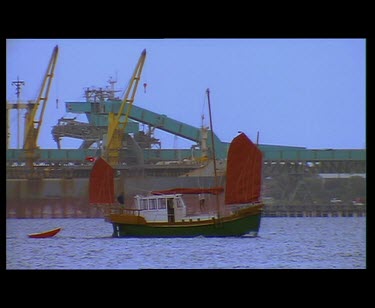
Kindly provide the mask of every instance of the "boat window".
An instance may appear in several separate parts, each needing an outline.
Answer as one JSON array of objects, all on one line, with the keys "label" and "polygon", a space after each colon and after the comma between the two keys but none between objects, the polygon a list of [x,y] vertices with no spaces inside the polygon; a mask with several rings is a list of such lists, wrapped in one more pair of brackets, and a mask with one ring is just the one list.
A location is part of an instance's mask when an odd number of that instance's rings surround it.
[{"label": "boat window", "polygon": [[166,209],[166,200],[164,197],[163,199],[159,199],[158,205],[158,209]]},{"label": "boat window", "polygon": [[140,209],[143,210],[147,210],[148,208],[148,200],[146,199],[141,199],[140,202]]},{"label": "boat window", "polygon": [[157,209],[157,199],[149,199],[149,209],[152,210]]},{"label": "boat window", "polygon": [[180,198],[176,198],[175,200],[176,202],[176,206],[179,208],[183,207],[183,204],[181,199]]}]

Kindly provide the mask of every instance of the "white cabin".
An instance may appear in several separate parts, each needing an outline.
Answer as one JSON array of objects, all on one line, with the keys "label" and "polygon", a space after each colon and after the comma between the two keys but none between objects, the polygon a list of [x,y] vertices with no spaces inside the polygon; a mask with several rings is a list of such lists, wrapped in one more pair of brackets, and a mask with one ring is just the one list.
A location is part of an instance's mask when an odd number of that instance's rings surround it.
[{"label": "white cabin", "polygon": [[208,214],[189,216],[186,215],[187,213],[185,202],[182,198],[182,194],[164,194],[160,195],[155,195],[145,196],[135,195],[135,208],[139,210],[139,214],[144,217],[147,222],[168,222],[172,223],[176,222],[193,221],[198,221],[203,220],[212,219],[217,217],[217,215]]},{"label": "white cabin", "polygon": [[186,216],[186,206],[180,194],[166,194],[168,195],[135,196],[135,205],[136,209],[140,210],[141,215],[149,222],[175,222],[182,221]]}]

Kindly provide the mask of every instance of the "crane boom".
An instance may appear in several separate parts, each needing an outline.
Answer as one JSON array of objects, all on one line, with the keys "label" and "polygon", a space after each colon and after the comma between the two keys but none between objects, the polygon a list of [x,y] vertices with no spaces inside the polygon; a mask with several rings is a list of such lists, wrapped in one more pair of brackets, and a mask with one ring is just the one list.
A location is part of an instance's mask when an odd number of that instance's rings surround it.
[{"label": "crane boom", "polygon": [[[53,50],[46,72],[44,76],[42,84],[38,96],[33,104],[30,104],[30,107],[26,115],[25,131],[23,148],[25,153],[26,159],[26,165],[33,168],[33,164],[36,158],[35,150],[39,148],[37,142],[44,115],[52,80],[53,79],[55,67],[58,55],[58,46],[56,45]],[[40,112],[37,118],[37,112],[40,106]]]},{"label": "crane boom", "polygon": [[[114,166],[119,164],[119,151],[122,146],[122,142],[127,124],[128,124],[129,116],[134,100],[144,64],[146,57],[146,48],[142,52],[134,71],[131,78],[123,100],[118,112],[116,116],[114,112],[109,112],[108,117],[108,129],[107,138],[104,149],[104,157],[110,165]],[[125,107],[126,105],[127,107],[125,118],[121,121]]]}]

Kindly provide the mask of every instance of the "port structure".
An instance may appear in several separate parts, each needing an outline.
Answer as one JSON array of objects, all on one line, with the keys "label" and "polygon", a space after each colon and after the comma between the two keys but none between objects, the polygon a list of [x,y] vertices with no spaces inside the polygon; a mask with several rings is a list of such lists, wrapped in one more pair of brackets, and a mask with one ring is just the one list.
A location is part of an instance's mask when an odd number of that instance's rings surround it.
[{"label": "port structure", "polygon": [[[202,140],[208,133],[202,133],[202,127],[195,127],[172,118],[138,106],[134,105],[129,113],[129,122],[124,130],[126,142],[126,146],[119,151],[120,168],[127,166],[154,166],[159,162],[181,161],[186,160],[194,162],[191,158],[202,157],[201,144]],[[121,103],[120,99],[107,99],[102,101],[95,100],[83,102],[71,101],[65,103],[66,112],[77,114],[85,114],[88,119],[87,123],[77,121],[73,118],[65,118],[59,119],[59,124],[53,127],[52,134],[56,142],[65,137],[81,139],[83,144],[77,149],[39,149],[39,163],[44,165],[59,164],[91,165],[84,159],[88,156],[101,156],[101,149],[89,148],[94,142],[102,143],[108,128],[108,112],[118,113]],[[304,147],[258,144],[264,155],[264,169],[265,177],[280,173],[284,174],[291,173],[321,172],[326,173],[366,173],[366,149],[308,149]],[[189,149],[162,149],[160,141],[152,133],[157,129],[197,143]],[[7,165],[16,164],[22,164],[22,149],[7,149]],[[221,140],[214,134],[216,149],[216,158],[225,160],[229,143]],[[212,143],[210,134],[208,134],[207,146],[209,154]],[[147,132],[140,130],[140,123],[149,127]],[[127,105],[125,105],[124,114],[127,110]],[[196,165],[192,164],[191,169],[194,169]],[[186,162],[181,167],[186,167]]]},{"label": "port structure", "polygon": [[39,149],[38,142],[38,138],[43,121],[44,115],[53,78],[59,50],[57,44],[53,50],[47,69],[43,78],[39,93],[35,100],[31,100],[27,102],[21,102],[20,99],[21,86],[26,82],[18,80],[11,83],[16,86],[17,103],[7,102],[7,149],[8,147],[10,135],[9,131],[9,109],[18,109],[18,134],[17,138],[19,143],[20,135],[20,109],[26,109],[25,121],[24,136],[22,151],[20,158],[24,160],[26,167],[33,168],[39,156],[38,149]]},{"label": "port structure", "polygon": [[6,120],[7,118],[6,125],[7,129],[6,142],[6,147],[8,150],[9,144],[10,135],[9,114],[9,110],[12,109],[17,109],[17,148],[20,148],[20,143],[21,121],[21,109],[25,108],[25,104],[21,103],[20,99],[21,95],[22,86],[26,85],[25,84],[24,80],[19,80],[19,76],[17,76],[17,80],[13,81],[12,85],[16,87],[16,91],[17,101],[14,105],[14,103],[7,102],[7,106],[6,111],[7,109]]},{"label": "port structure", "polygon": [[[134,101],[138,86],[141,76],[146,57],[146,48],[142,52],[137,64],[132,75],[123,100],[122,101],[118,111],[110,111],[108,114],[108,129],[104,144],[103,151],[103,156],[111,166],[117,167],[120,163],[119,159],[120,155],[119,153],[123,146],[123,142],[125,134],[125,130],[128,124],[129,120],[129,115],[131,111]],[[126,105],[126,109],[125,116],[123,115]]]},{"label": "port structure", "polygon": [[[202,162],[207,163],[206,159],[212,160],[212,145],[214,140],[217,158],[223,168],[229,146],[228,142],[222,141],[214,134],[208,134],[210,127],[195,127],[159,113],[134,105],[135,90],[133,97],[129,86],[129,93],[122,99],[116,96],[115,84],[117,80],[109,79],[110,88],[85,88],[86,101],[65,101],[66,112],[76,114],[85,114],[88,122],[79,122],[74,118],[61,118],[52,130],[52,135],[57,144],[58,149],[40,149],[37,145],[37,138],[43,117],[37,119],[37,110],[44,110],[53,76],[53,72],[57,57],[57,50],[50,62],[38,99],[26,102],[20,100],[21,87],[25,82],[14,83],[18,94],[16,103],[7,102],[7,112],[11,109],[25,109],[29,112],[26,126],[29,130],[27,147],[12,149],[7,148],[6,154],[7,208],[17,211],[17,217],[28,217],[27,211],[47,208],[51,209],[53,217],[70,217],[68,212],[74,210],[78,216],[86,203],[85,191],[93,163],[87,157],[105,156],[109,132],[117,133],[121,137],[113,148],[118,154],[112,163],[116,166],[117,183],[119,187],[124,186],[121,181],[125,179],[130,183],[130,188],[138,185],[139,177],[130,178],[134,175],[146,175],[142,187],[153,188],[157,183],[175,183],[177,176],[183,176],[184,180],[194,181],[193,177],[185,175],[202,167]],[[352,176],[366,178],[366,149],[308,149],[304,147],[258,144],[264,159],[263,177],[264,181],[264,195],[271,191],[269,195],[290,205],[299,203],[308,204],[315,202],[309,183],[316,178],[322,178],[322,183],[336,177],[343,179],[344,186]],[[162,149],[160,140],[154,137],[155,130],[160,130],[196,143],[190,149]],[[77,138],[83,141],[79,149],[61,149],[60,140],[65,137]],[[140,129],[140,125],[147,127],[147,131]],[[9,136],[9,126],[7,122],[7,139]],[[94,143],[98,144],[97,149],[91,147]],[[203,180],[209,183],[209,176]],[[33,168],[24,168],[32,164]],[[168,182],[166,175],[171,177]],[[269,209],[274,212],[279,209]],[[57,213],[59,209],[64,213]]]},{"label": "port structure", "polygon": [[[36,144],[37,133],[42,121],[36,121],[32,120],[37,108],[37,100],[26,103],[7,104],[7,109],[25,107],[33,111],[29,116],[28,125],[29,129],[27,147],[22,149],[7,149],[6,156],[7,167],[22,167],[32,161],[34,165],[51,167],[56,166],[75,166],[82,169],[90,169],[91,163],[84,158],[91,156],[106,156],[112,151],[115,155],[110,158],[117,169],[135,167],[152,169],[161,168],[168,163],[175,162],[170,168],[181,169],[181,173],[201,167],[202,158],[212,159],[212,145],[214,140],[217,160],[225,160],[229,146],[228,142],[222,141],[214,134],[208,134],[209,128],[205,127],[195,127],[159,113],[140,107],[133,103],[144,62],[146,54],[141,55],[131,79],[133,85],[129,85],[123,100],[116,96],[115,84],[117,80],[109,79],[110,87],[102,88],[85,88],[86,101],[65,101],[66,112],[76,114],[85,114],[88,122],[79,122],[74,118],[60,118],[52,130],[52,135],[57,144],[57,149],[39,149]],[[264,155],[264,177],[280,174],[327,173],[366,173],[366,149],[308,149],[302,147],[258,144]],[[160,130],[196,143],[188,149],[162,149],[160,140],[154,137],[155,130]],[[44,82],[47,86],[46,95],[39,94],[40,102],[45,104],[48,97],[48,91],[53,75],[53,70],[57,57],[57,49],[51,59]],[[78,149],[61,149],[60,140],[65,137],[81,139],[82,143]],[[38,128],[30,129],[34,123],[38,123]],[[97,148],[92,147],[93,143],[97,143]],[[114,142],[110,143],[111,135]],[[88,172],[81,172],[82,176]]]},{"label": "port structure", "polygon": [[[128,165],[137,164],[150,164],[162,161],[175,161],[198,157],[202,157],[202,141],[207,137],[208,153],[211,153],[212,143],[210,135],[202,131],[202,127],[195,127],[172,118],[138,106],[134,105],[129,114],[129,123],[125,130],[126,135],[132,135],[128,144],[133,144],[133,147],[129,146],[120,150],[128,154],[121,156],[127,158],[122,162]],[[274,169],[285,170],[292,170],[297,173],[301,169],[317,166],[324,172],[364,172],[365,168],[366,154],[366,149],[308,149],[306,147],[258,144],[264,155],[265,168],[272,174]],[[88,141],[86,132],[91,131],[91,137],[95,134],[100,142],[100,135],[104,133],[107,126],[107,115],[109,111],[118,112],[121,102],[120,100],[107,100],[99,102],[65,102],[66,111],[78,114],[85,114],[90,124],[74,122],[69,125],[57,126],[53,128],[54,135],[56,139],[66,136],[79,136],[84,140],[81,146],[82,154],[78,156],[84,159],[84,150],[88,151],[88,145],[95,140]],[[158,129],[176,136],[195,142],[197,144],[189,149],[161,149],[159,140],[153,137],[154,129]],[[214,133],[214,139],[216,147],[216,155],[218,159],[226,159],[229,143],[221,140]],[[140,123],[149,126],[148,132],[140,131]],[[81,136],[79,130],[83,132]],[[211,158],[211,154],[207,155]]]}]

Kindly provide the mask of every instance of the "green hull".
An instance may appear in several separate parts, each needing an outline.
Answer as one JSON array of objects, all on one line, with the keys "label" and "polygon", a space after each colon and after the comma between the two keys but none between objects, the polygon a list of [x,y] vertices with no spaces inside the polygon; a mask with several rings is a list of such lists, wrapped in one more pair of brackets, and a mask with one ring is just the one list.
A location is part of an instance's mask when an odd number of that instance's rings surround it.
[{"label": "green hull", "polygon": [[257,236],[259,230],[261,218],[261,213],[257,213],[257,214],[239,218],[235,220],[221,222],[221,223],[202,225],[198,225],[194,226],[190,225],[175,225],[173,224],[160,226],[143,224],[128,224],[112,222],[113,228],[113,237],[195,237],[199,236],[210,237],[236,237],[248,234],[253,236]]}]

